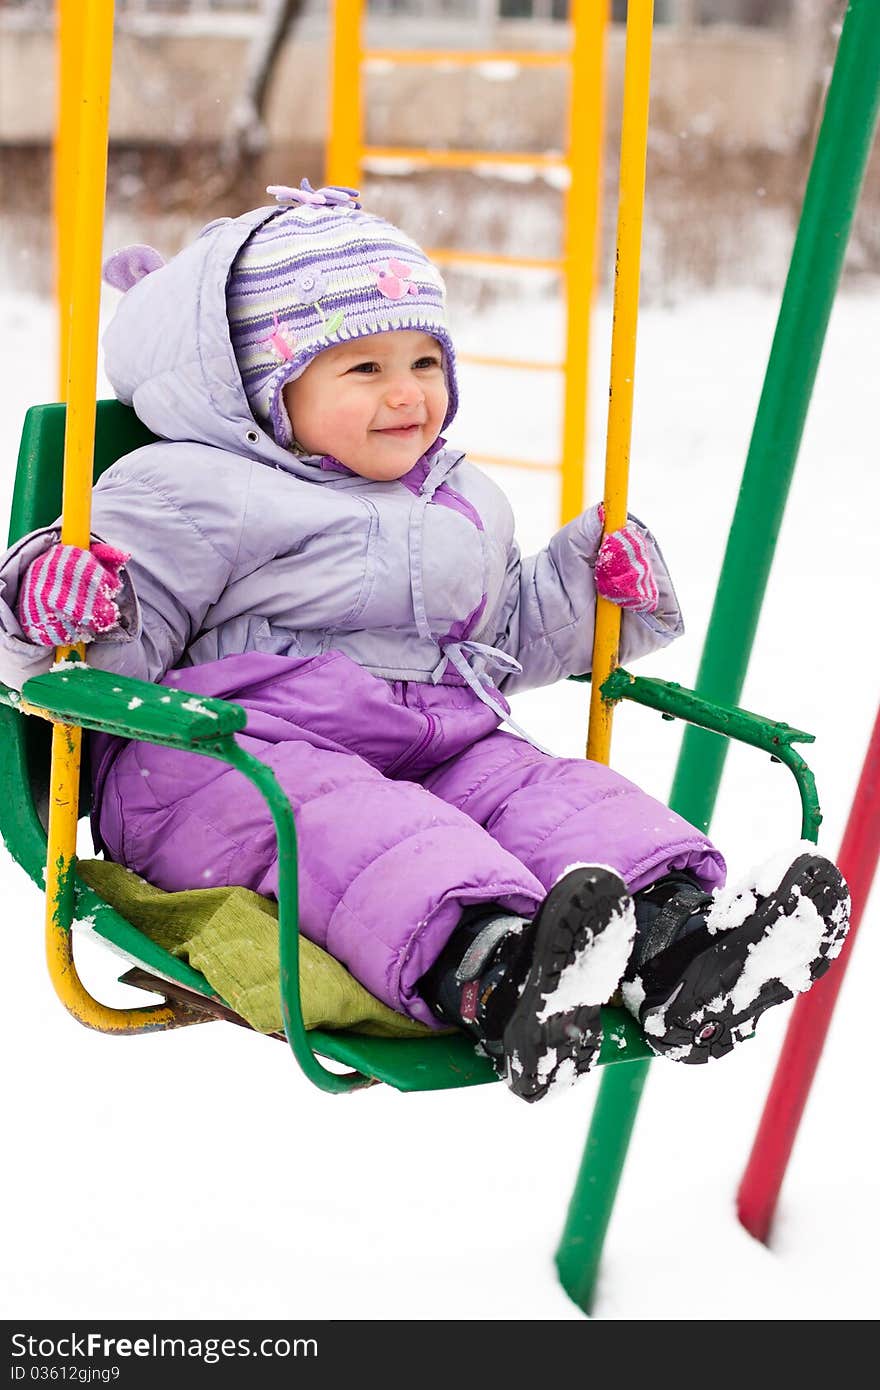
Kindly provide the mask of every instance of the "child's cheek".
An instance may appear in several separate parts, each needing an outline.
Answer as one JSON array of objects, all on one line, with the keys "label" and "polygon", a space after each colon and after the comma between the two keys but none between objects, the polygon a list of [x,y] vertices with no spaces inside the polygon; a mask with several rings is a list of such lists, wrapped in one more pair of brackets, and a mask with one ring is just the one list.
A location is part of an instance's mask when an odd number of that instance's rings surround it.
[{"label": "child's cheek", "polygon": [[362,436],[372,417],[372,413],[365,400],[345,398],[336,403],[328,414],[327,424],[337,432],[341,432],[348,438]]}]

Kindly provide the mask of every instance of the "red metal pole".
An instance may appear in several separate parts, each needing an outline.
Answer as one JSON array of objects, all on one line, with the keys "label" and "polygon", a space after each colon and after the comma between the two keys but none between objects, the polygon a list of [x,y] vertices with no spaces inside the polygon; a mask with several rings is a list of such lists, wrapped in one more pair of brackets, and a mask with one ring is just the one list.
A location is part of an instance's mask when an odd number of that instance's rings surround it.
[{"label": "red metal pole", "polygon": [[771,1227],[782,1182],[821,1053],[864,907],[869,895],[880,852],[880,710],[876,720],[847,823],[837,862],[850,888],[852,903],[851,927],[837,964],[795,1005],[755,1140],[736,1198],[739,1221],[756,1239],[766,1242]]}]

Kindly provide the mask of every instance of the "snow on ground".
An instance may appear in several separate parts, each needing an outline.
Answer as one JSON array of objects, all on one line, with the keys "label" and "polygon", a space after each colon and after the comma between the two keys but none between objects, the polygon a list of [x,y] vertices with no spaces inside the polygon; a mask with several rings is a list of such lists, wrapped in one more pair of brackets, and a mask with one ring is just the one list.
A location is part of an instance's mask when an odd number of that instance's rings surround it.
[{"label": "snow on ground", "polygon": [[[78,1027],[54,1000],[43,963],[42,898],[1,850],[0,885],[7,908],[2,1177],[4,1242],[0,1263],[0,1300],[8,1318],[146,1318],[578,1319],[582,1316],[561,1291],[552,1261],[598,1086],[594,1077],[535,1107],[519,1104],[502,1086],[406,1097],[380,1086],[350,1099],[323,1096],[305,1082],[284,1045],[222,1024],[136,1038],[111,1039]],[[865,917],[790,1168],[770,1249],[754,1242],[736,1222],[732,1204],[791,1008],[776,1009],[762,1021],[757,1037],[721,1063],[697,1069],[660,1061],[653,1064],[607,1243],[594,1315],[601,1319],[844,1319],[876,1316],[878,1122],[872,1082],[880,900],[876,891]],[[836,853],[873,720],[880,683],[876,518],[880,511],[875,372],[880,290],[864,288],[841,295],[836,306],[742,703],[819,735],[809,754],[825,809],[822,845]],[[641,671],[692,684],[775,320],[773,299],[731,290],[642,313],[630,505],[659,536],[685,608],[689,634]],[[453,438],[476,450],[553,458],[558,397],[552,376],[526,379],[469,367],[462,372],[464,408]],[[734,874],[798,836],[797,800],[789,773],[753,750],[733,750],[713,829]],[[55,395],[51,306],[10,292],[0,298],[0,329],[6,348],[0,423],[5,511],[23,408]],[[668,794],[681,728],[637,707],[622,707],[615,721],[614,762],[660,797]],[[513,347],[513,335],[527,333],[529,351],[555,355],[558,326],[546,305],[520,302],[459,327],[462,344],[486,353]],[[516,717],[560,754],[580,754],[585,737],[584,693],[566,684],[517,699]],[[556,523],[553,478],[498,470],[516,508],[524,549],[541,545]],[[596,314],[590,500],[599,496],[610,315],[604,304]],[[82,949],[81,972],[110,1003],[130,997],[108,952]]]}]

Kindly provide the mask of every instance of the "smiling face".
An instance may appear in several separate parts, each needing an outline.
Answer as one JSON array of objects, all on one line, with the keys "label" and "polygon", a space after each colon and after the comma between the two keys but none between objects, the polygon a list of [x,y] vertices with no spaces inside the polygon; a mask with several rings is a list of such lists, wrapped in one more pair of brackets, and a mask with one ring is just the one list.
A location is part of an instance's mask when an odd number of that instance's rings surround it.
[{"label": "smiling face", "polygon": [[447,412],[448,398],[441,347],[436,339],[417,330],[401,330],[371,335],[326,349],[313,359],[302,375],[283,388],[284,403],[298,444],[309,453],[330,455],[362,477],[378,481],[392,481],[406,474],[437,439]]}]

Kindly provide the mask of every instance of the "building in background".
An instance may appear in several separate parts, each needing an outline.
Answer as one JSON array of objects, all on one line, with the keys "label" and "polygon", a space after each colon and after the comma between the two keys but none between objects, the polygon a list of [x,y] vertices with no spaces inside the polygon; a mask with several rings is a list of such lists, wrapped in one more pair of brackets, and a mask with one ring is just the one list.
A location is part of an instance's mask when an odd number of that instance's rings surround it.
[{"label": "building in background", "polygon": [[[644,295],[668,294],[681,284],[726,282],[740,275],[775,285],[785,265],[842,0],[656,0]],[[263,199],[265,183],[322,177],[327,118],[329,0],[118,0],[112,100],[108,218],[136,237],[144,218],[163,218],[163,245],[186,238],[194,218],[246,207]],[[544,150],[564,149],[567,96],[565,70],[505,66],[408,68],[372,61],[364,74],[366,140],[374,146]],[[40,278],[54,103],[53,0],[0,0],[0,273],[20,283]],[[456,221],[457,245],[517,254],[558,254],[560,185],[547,174],[484,169],[481,174],[423,169],[415,159],[409,166],[365,168],[364,181],[372,201],[431,245],[439,239],[429,219],[440,208]],[[568,43],[568,0],[368,0],[367,42],[375,48],[561,49]],[[606,217],[613,216],[622,78],[626,0],[613,0],[608,50]],[[868,176],[850,255],[851,268],[880,269],[874,170]],[[268,57],[267,31],[283,10],[288,20],[283,40]]]},{"label": "building in background", "polygon": [[[506,20],[532,20],[538,22],[565,22],[569,15],[569,0],[367,0],[370,14],[377,17],[405,17],[433,20],[453,19],[483,26]],[[785,27],[798,17],[798,12],[828,10],[827,2],[811,0],[655,0],[655,22],[661,26],[681,27],[725,25],[761,28]],[[258,14],[267,9],[267,0],[115,0],[118,15],[149,15],[154,17],[192,15],[221,17],[236,14]],[[33,15],[51,15],[56,0],[0,0],[0,10]],[[326,16],[330,0],[305,0],[303,11],[317,17]],[[611,0],[612,16],[617,23],[625,19],[627,0]]]}]

